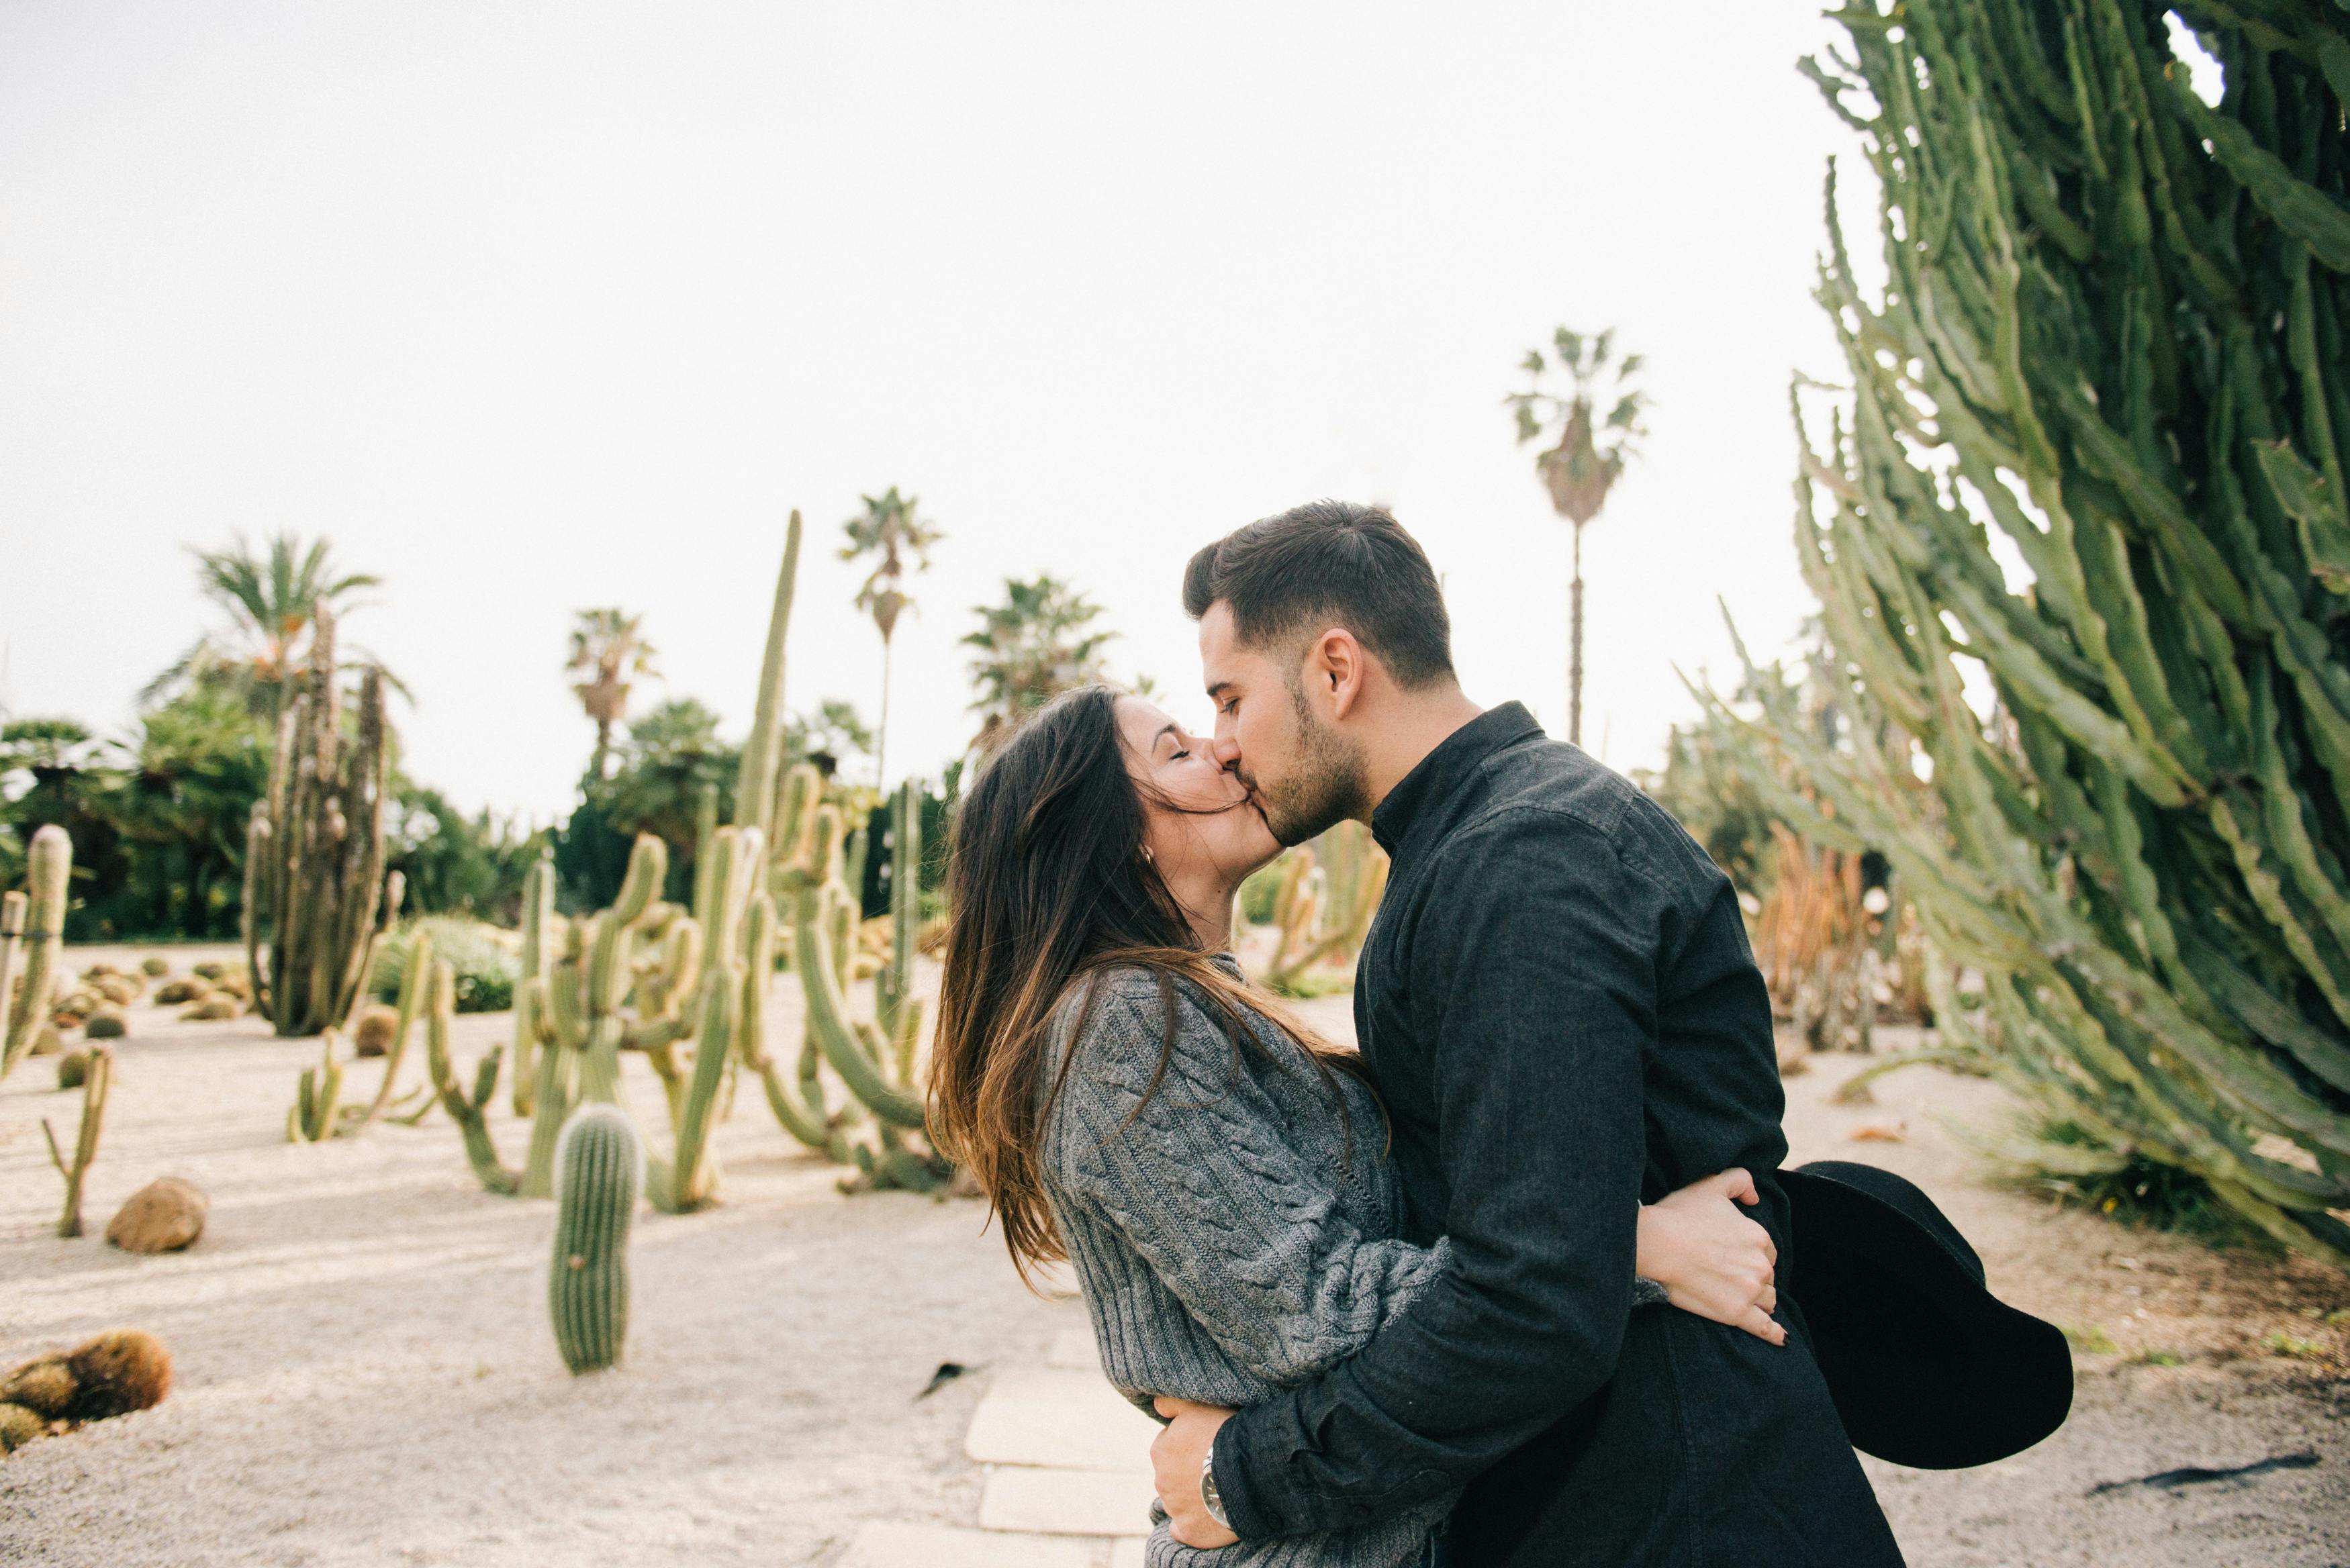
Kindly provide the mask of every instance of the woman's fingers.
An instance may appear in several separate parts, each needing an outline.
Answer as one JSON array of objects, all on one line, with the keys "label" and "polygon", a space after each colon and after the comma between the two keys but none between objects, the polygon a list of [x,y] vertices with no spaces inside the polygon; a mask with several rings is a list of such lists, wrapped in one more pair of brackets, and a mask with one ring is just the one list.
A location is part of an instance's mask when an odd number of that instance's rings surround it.
[{"label": "woman's fingers", "polygon": [[1735,1321],[1734,1325],[1753,1335],[1775,1345],[1783,1345],[1785,1342],[1785,1331],[1760,1306],[1750,1308]]},{"label": "woman's fingers", "polygon": [[1774,1284],[1765,1284],[1755,1304],[1765,1314],[1775,1312],[1778,1298]]}]

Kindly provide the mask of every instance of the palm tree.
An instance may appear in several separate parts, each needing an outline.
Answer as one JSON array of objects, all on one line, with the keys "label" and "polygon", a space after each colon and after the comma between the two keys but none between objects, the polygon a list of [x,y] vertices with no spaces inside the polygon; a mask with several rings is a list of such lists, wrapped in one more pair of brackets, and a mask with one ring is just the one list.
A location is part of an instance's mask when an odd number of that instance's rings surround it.
[{"label": "palm tree", "polygon": [[[1600,510],[1646,431],[1639,420],[1648,400],[1630,383],[1643,363],[1640,355],[1627,355],[1610,367],[1613,328],[1588,338],[1561,326],[1553,336],[1556,369],[1565,381],[1563,393],[1547,389],[1543,383],[1551,365],[1539,348],[1530,349],[1521,366],[1529,377],[1529,389],[1506,396],[1503,402],[1514,410],[1519,445],[1536,441],[1555,426],[1558,441],[1537,455],[1536,469],[1555,511],[1573,525],[1573,568],[1570,592],[1569,741],[1580,744],[1583,673],[1583,584],[1580,563],[1582,529]],[[1611,405],[1604,420],[1594,425],[1600,402]]]},{"label": "palm tree", "polygon": [[983,762],[1008,740],[1023,719],[1061,691],[1104,678],[1101,649],[1118,634],[1087,629],[1102,610],[1070,586],[1045,573],[1028,582],[1006,579],[1006,602],[999,607],[974,607],[982,626],[960,640],[983,651],[971,663],[979,696],[971,707],[983,717],[972,744]]},{"label": "palm tree", "polygon": [[634,677],[660,678],[651,662],[655,650],[640,635],[640,617],[627,616],[618,607],[576,612],[567,671],[592,673],[590,678],[573,685],[587,714],[597,724],[597,739],[588,777],[602,780],[614,729],[625,717]]},{"label": "palm tree", "polygon": [[843,523],[848,543],[838,552],[844,562],[870,555],[879,558],[856,596],[855,607],[871,615],[884,644],[881,699],[875,746],[878,787],[886,788],[886,739],[889,716],[892,640],[899,616],[914,603],[903,588],[906,576],[929,569],[929,549],[943,537],[938,529],[917,513],[918,497],[901,496],[894,485],[879,497],[861,496],[865,513]]},{"label": "palm tree", "polygon": [[349,595],[381,583],[375,575],[336,572],[328,542],[322,538],[307,545],[289,531],[268,539],[264,559],[240,534],[225,550],[193,549],[202,593],[231,616],[232,629],[225,635],[208,633],[140,692],[142,701],[153,702],[179,686],[224,686],[236,692],[252,711],[275,721],[290,682],[307,662],[307,638],[321,605],[341,613]]}]

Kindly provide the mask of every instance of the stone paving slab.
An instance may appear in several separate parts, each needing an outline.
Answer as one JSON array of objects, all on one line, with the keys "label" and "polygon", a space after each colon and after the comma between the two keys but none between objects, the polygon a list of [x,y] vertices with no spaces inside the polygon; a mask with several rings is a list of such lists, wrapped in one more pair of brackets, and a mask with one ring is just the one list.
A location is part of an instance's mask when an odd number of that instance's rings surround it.
[{"label": "stone paving slab", "polygon": [[1102,1542],[1063,1537],[1009,1533],[933,1525],[875,1521],[862,1525],[836,1568],[1102,1568]]},{"label": "stone paving slab", "polygon": [[1154,1498],[1153,1485],[1147,1473],[1000,1466],[988,1477],[978,1517],[982,1529],[1089,1536],[1141,1535],[1149,1529],[1149,1510]]},{"label": "stone paving slab", "polygon": [[1158,1424],[1128,1403],[1096,1373],[1062,1368],[1009,1368],[999,1375],[976,1410],[964,1444],[968,1457],[980,1462],[1149,1474],[1149,1449],[1159,1429]]},{"label": "stone paving slab", "polygon": [[1096,1340],[1090,1328],[1065,1329],[1057,1334],[1048,1352],[1047,1362],[1050,1366],[1090,1371],[1099,1373],[1102,1369]]}]

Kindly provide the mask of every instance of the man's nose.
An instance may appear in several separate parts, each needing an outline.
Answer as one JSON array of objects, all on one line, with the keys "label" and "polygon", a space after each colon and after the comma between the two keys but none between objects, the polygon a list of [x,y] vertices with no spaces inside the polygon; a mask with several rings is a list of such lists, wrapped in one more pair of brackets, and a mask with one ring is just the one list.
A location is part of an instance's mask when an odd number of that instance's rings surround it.
[{"label": "man's nose", "polygon": [[1236,768],[1240,759],[1241,750],[1235,738],[1222,730],[1220,725],[1220,732],[1212,741],[1212,752],[1221,765],[1227,769]]}]

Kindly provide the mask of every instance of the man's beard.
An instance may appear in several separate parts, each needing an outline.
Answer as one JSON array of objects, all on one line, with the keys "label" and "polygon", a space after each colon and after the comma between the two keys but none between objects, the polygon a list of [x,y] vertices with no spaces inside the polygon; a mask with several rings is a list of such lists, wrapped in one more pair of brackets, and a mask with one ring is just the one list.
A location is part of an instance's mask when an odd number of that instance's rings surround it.
[{"label": "man's beard", "polygon": [[1367,770],[1360,749],[1315,720],[1305,701],[1302,686],[1294,686],[1291,691],[1297,725],[1297,761],[1285,776],[1274,784],[1249,779],[1266,825],[1278,843],[1290,847],[1319,836],[1342,820],[1363,815],[1368,803]]}]

